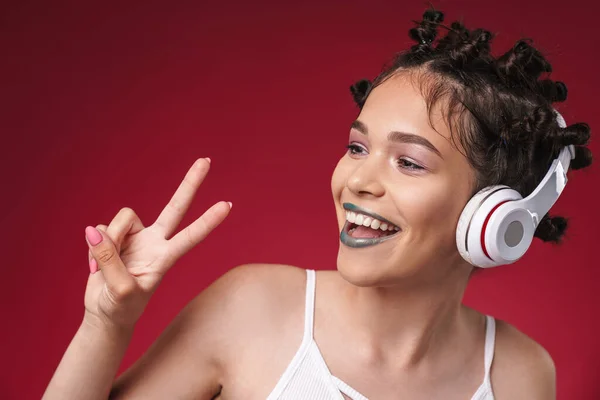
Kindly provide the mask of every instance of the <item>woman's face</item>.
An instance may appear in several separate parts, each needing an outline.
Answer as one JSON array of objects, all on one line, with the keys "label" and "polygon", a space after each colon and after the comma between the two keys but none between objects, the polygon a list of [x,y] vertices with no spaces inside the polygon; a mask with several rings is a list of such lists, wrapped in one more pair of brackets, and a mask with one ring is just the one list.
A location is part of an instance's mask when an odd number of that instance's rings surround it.
[{"label": "woman's face", "polygon": [[[468,264],[461,259],[455,244],[455,233],[458,219],[471,194],[475,175],[467,160],[450,142],[450,132],[439,109],[433,109],[431,115],[432,129],[424,98],[407,75],[396,75],[371,91],[357,119],[351,126],[348,143],[350,148],[337,165],[332,178],[332,189],[341,236],[338,257],[338,270],[349,281],[360,286],[391,285],[403,278],[414,276],[430,281],[442,279],[458,267],[469,272]],[[356,213],[349,215],[354,224],[347,223],[347,214],[350,210]],[[381,223],[374,222],[375,213]],[[390,222],[396,226],[389,231]]]}]

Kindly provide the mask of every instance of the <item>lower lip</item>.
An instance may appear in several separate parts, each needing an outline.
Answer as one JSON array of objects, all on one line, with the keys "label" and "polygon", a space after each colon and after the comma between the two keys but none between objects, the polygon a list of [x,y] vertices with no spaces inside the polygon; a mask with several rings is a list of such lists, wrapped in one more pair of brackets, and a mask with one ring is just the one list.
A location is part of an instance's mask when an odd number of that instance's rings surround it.
[{"label": "lower lip", "polygon": [[350,222],[346,221],[340,235],[340,241],[345,245],[352,248],[362,248],[376,245],[398,236],[398,234],[402,232],[401,230],[391,235],[386,236],[378,238],[357,238],[351,237],[348,233]]}]

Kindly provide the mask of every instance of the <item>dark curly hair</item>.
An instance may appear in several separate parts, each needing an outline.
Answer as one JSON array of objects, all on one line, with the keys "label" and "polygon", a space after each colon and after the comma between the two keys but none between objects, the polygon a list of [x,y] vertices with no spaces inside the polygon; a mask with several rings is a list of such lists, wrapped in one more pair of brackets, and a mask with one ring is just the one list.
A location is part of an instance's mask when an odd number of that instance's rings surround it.
[{"label": "dark curly hair", "polygon": [[[552,70],[551,65],[533,45],[531,40],[520,40],[505,54],[496,58],[490,54],[491,33],[483,29],[468,30],[461,22],[453,22],[449,27],[442,24],[444,16],[442,12],[428,8],[420,22],[415,21],[417,26],[409,30],[409,36],[418,43],[407,50],[396,55],[392,62],[387,64],[373,82],[363,79],[349,87],[355,102],[361,109],[372,89],[390,77],[400,73],[418,73],[419,86],[425,98],[429,112],[439,100],[447,101],[446,120],[451,132],[453,145],[458,139],[467,159],[476,172],[476,185],[472,194],[489,185],[506,185],[516,190],[524,197],[528,196],[544,177],[551,163],[565,145],[575,145],[575,158],[571,161],[570,169],[580,169],[592,164],[592,153],[586,146],[590,136],[590,127],[585,123],[576,123],[563,128],[558,125],[552,103],[565,101],[568,87],[562,82],[549,80],[547,76]],[[568,225],[565,218],[546,214],[539,223],[534,235],[544,241],[559,243]],[[448,31],[444,37],[438,38],[440,28]]]}]

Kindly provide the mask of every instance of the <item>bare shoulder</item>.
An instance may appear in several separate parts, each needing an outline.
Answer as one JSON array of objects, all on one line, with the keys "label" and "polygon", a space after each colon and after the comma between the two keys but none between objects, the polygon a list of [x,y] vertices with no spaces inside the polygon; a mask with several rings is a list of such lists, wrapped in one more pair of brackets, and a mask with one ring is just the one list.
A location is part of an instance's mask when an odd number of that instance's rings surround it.
[{"label": "bare shoulder", "polygon": [[[208,301],[218,304],[219,312],[224,320],[237,321],[248,323],[251,316],[258,314],[268,317],[276,317],[279,311],[289,302],[298,302],[297,291],[304,291],[306,270],[294,266],[279,264],[261,264],[257,263],[240,265],[229,270],[201,293],[193,301],[200,305]],[[260,322],[264,322],[262,317]]]},{"label": "bare shoulder", "polygon": [[[287,320],[291,317],[301,321],[298,315],[303,313],[303,300],[306,278],[306,270],[294,266],[279,264],[257,264],[242,265],[232,268],[215,281],[192,301],[197,309],[196,313],[201,320],[207,305],[214,311],[210,314],[218,320],[211,325],[218,329],[218,334],[222,341],[221,349],[231,350],[231,359],[239,357],[238,343],[256,343],[263,338],[267,340],[281,330]],[[226,353],[222,353],[223,358],[228,358]]]},{"label": "bare shoulder", "polygon": [[546,349],[531,338],[513,326],[501,320],[496,319],[496,345],[494,359],[491,372],[491,382],[496,399],[500,400],[507,399],[550,400],[556,398],[556,374],[554,362]]},{"label": "bare shoulder", "polygon": [[235,307],[237,310],[242,309],[249,311],[259,306],[266,307],[260,309],[265,311],[275,305],[274,309],[281,309],[273,301],[285,301],[294,297],[293,292],[297,289],[304,290],[306,270],[289,265],[279,264],[262,264],[257,263],[240,265],[228,271],[213,284],[218,296],[225,296],[224,300],[227,305]]}]

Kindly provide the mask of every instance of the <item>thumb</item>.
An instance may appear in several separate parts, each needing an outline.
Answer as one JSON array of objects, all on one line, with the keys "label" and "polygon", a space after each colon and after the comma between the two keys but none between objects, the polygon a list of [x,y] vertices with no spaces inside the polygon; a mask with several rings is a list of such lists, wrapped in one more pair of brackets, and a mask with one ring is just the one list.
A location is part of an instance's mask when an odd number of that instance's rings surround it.
[{"label": "thumb", "polygon": [[106,233],[91,226],[85,228],[86,239],[92,256],[96,261],[98,265],[98,269],[101,270],[106,282],[109,287],[122,289],[129,288],[135,283],[134,279],[128,272],[126,267],[120,257],[113,242]]}]

